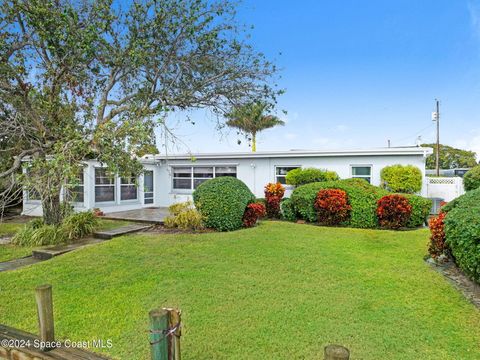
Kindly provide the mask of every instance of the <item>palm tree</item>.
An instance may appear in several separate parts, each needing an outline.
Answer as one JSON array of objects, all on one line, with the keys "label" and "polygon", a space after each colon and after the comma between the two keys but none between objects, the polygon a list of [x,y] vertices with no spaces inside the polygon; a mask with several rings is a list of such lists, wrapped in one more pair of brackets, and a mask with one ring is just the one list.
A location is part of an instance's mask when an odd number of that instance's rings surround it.
[{"label": "palm tree", "polygon": [[245,134],[246,136],[251,135],[250,139],[252,146],[252,152],[256,152],[256,136],[258,132],[280,125],[284,125],[285,123],[277,117],[268,113],[269,108],[269,104],[260,102],[253,102],[235,108],[229,113],[226,116],[228,119],[226,123],[227,126],[238,129],[240,132]]}]

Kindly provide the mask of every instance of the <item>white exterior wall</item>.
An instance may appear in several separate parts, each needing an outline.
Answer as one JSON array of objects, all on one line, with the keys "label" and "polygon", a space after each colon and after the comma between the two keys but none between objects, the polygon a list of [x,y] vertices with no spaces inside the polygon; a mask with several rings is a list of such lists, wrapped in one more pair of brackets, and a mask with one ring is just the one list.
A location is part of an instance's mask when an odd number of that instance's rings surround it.
[{"label": "white exterior wall", "polygon": [[[380,185],[380,172],[383,167],[394,164],[411,165],[419,167],[422,171],[423,176],[425,176],[425,160],[423,155],[413,155],[393,156],[356,156],[334,157],[299,157],[244,159],[235,158],[218,160],[200,159],[193,162],[188,160],[171,160],[161,165],[158,170],[162,188],[160,192],[158,206],[168,206],[176,202],[190,200],[192,191],[180,190],[174,190],[172,186],[171,166],[196,166],[233,165],[237,166],[237,178],[243,181],[257,197],[264,197],[264,187],[267,183],[275,181],[275,167],[280,166],[289,166],[312,167],[335,171],[343,179],[352,177],[351,166],[371,166],[372,185]],[[286,197],[290,196],[292,188],[287,185]]]},{"label": "white exterior wall", "polygon": [[[267,183],[275,181],[275,166],[289,166],[312,167],[334,171],[342,178],[352,178],[351,166],[371,166],[371,179],[373,185],[380,185],[380,171],[385,166],[397,164],[418,166],[425,177],[425,153],[418,151],[416,153],[404,154],[361,154],[299,156],[256,156],[247,157],[223,154],[217,157],[212,156],[207,159],[199,158],[195,161],[182,157],[178,159],[152,158],[142,160],[145,170],[154,170],[154,203],[145,205],[143,193],[143,176],[139,177],[138,195],[136,200],[120,201],[120,179],[116,176],[116,198],[114,202],[100,203],[95,203],[95,167],[101,167],[100,163],[96,161],[86,161],[84,171],[84,204],[76,204],[75,209],[80,211],[88,209],[99,208],[106,213],[111,212],[135,209],[146,207],[162,207],[191,199],[192,191],[182,190],[173,190],[172,185],[171,166],[219,166],[224,165],[237,166],[237,178],[243,181],[257,197],[264,197],[263,189]],[[40,216],[42,212],[40,201],[30,201],[24,193],[23,215]],[[291,195],[291,189],[287,186],[286,198]],[[425,185],[421,195],[426,195]]]}]

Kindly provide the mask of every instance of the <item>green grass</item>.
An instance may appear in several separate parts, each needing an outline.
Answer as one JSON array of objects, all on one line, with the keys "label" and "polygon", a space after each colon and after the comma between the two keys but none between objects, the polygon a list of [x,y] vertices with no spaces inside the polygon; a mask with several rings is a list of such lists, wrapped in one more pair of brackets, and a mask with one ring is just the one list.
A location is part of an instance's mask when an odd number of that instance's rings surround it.
[{"label": "green grass", "polygon": [[[0,245],[0,262],[8,261],[13,259],[20,258],[31,255],[33,248],[31,247],[22,247],[8,244],[8,245]],[[14,223],[10,222],[6,223],[1,221],[0,226],[0,237],[13,235],[25,224],[19,223]]]},{"label": "green grass", "polygon": [[184,234],[159,235],[141,234],[122,237],[77,251],[14,272],[0,273],[0,322],[32,332],[37,332],[36,314],[33,290],[38,284],[53,284],[57,338],[77,340],[112,339],[114,348],[102,350],[117,358],[126,359],[149,359],[149,347],[147,337],[148,311],[155,307],[170,306],[179,307],[183,312],[182,358],[190,359],[320,359],[326,343],[340,343],[351,349],[353,359],[479,359],[480,312],[422,259],[426,251],[428,232],[424,230],[400,232],[338,228],[327,228],[278,222],[265,222],[256,228],[228,233]]},{"label": "green grass", "polygon": [[[0,245],[0,262],[8,261],[14,259],[20,258],[31,255],[32,251],[35,247],[26,247],[13,245],[9,244],[10,245]],[[132,223],[128,221],[121,221],[104,219],[100,219],[99,224],[98,230],[110,230],[118,227],[125,226]],[[5,236],[12,235],[16,233],[21,227],[25,225],[24,223],[12,223],[0,223],[0,237]]]}]

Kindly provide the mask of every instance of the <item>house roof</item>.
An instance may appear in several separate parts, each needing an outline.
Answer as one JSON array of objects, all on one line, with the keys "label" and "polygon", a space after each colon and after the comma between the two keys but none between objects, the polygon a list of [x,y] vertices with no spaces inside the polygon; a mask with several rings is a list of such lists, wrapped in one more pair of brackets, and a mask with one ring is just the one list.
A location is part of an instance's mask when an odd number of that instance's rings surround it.
[{"label": "house roof", "polygon": [[400,147],[380,148],[368,149],[346,150],[300,150],[276,151],[244,152],[233,152],[177,154],[155,155],[146,155],[141,158],[146,162],[157,160],[180,160],[203,159],[235,159],[274,158],[299,157],[332,157],[355,156],[382,156],[405,155],[417,155],[427,156],[433,153],[433,149],[428,147],[421,147],[414,146],[410,147]]}]

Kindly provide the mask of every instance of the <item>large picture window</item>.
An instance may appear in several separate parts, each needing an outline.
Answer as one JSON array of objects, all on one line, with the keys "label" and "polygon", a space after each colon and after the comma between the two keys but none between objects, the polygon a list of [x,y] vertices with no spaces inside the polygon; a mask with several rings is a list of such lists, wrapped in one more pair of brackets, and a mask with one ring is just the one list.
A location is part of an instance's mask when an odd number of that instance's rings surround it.
[{"label": "large picture window", "polygon": [[120,190],[120,199],[123,200],[136,200],[138,195],[136,181],[136,177],[134,176],[130,176],[128,177],[122,177],[121,179]]},{"label": "large picture window", "polygon": [[95,202],[111,202],[115,201],[115,177],[112,173],[111,175],[106,168],[95,168]]},{"label": "large picture window", "polygon": [[176,166],[172,167],[173,181],[172,185],[174,190],[194,190],[202,183],[213,178],[227,176],[236,177],[237,173],[236,166],[196,166],[190,167]]},{"label": "large picture window", "polygon": [[301,166],[277,166],[275,172],[276,174],[276,178],[275,179],[277,183],[286,184],[286,174],[290,171],[298,168]]},{"label": "large picture window", "polygon": [[371,173],[372,167],[369,165],[353,165],[351,166],[352,178],[360,178],[364,179],[368,182],[371,183]]}]

